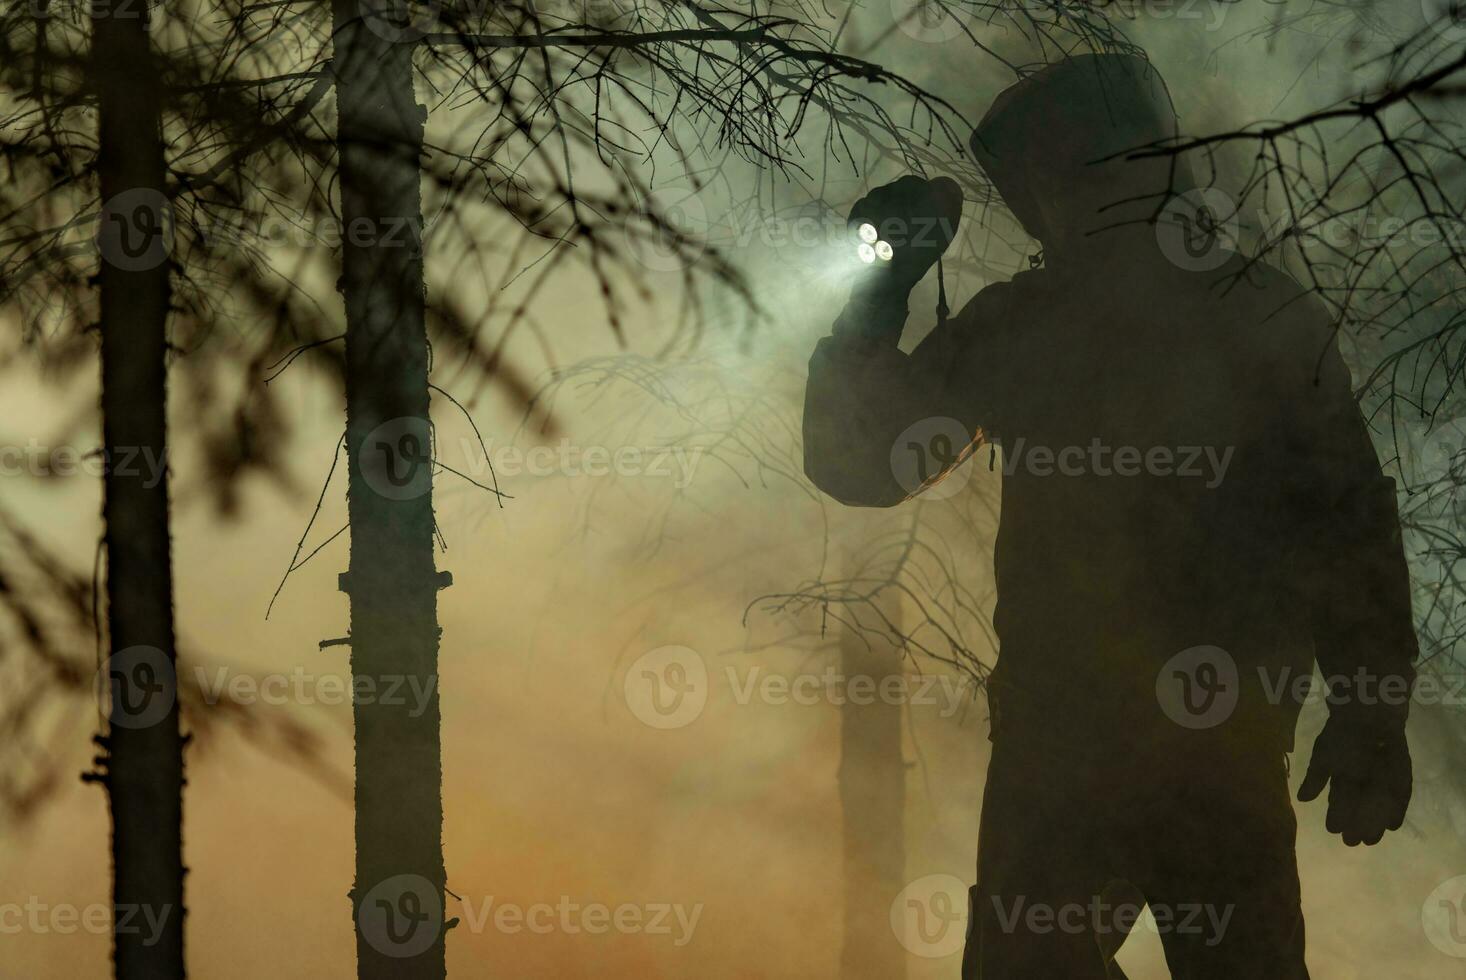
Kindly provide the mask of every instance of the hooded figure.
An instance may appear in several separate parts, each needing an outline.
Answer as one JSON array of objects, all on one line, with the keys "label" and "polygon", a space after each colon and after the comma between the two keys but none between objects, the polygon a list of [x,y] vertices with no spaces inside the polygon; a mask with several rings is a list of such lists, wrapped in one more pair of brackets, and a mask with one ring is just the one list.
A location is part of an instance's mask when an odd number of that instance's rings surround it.
[{"label": "hooded figure", "polygon": [[1285,274],[1227,251],[1188,170],[1173,156],[1127,153],[1176,136],[1176,116],[1157,72],[1138,57],[1100,55],[1071,58],[1028,77],[999,96],[970,143],[993,186],[1042,249],[1042,267],[988,286],[907,355],[899,349],[909,294],[954,238],[962,201],[955,182],[908,177],[873,192],[852,209],[852,224],[889,242],[810,361],[804,425],[806,474],[829,495],[851,506],[894,506],[927,489],[954,465],[989,465],[990,454],[953,451],[990,442],[1002,448],[1003,501],[996,547],[998,662],[988,681],[993,746],[984,798],[963,976],[1007,980],[1120,977],[1111,957],[1148,901],[1175,978],[1306,978],[1287,758],[1315,660],[1330,687],[1330,720],[1315,744],[1299,799],[1310,800],[1330,785],[1327,827],[1349,844],[1372,843],[1402,824],[1412,785],[1404,729],[1418,651],[1392,481],[1382,475],[1324,309]]}]

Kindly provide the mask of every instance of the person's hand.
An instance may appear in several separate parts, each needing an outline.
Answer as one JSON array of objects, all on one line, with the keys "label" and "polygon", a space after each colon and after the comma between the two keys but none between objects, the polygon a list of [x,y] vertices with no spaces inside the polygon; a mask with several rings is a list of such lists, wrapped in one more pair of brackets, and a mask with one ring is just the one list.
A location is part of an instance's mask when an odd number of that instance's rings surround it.
[{"label": "person's hand", "polygon": [[852,240],[858,242],[859,228],[866,223],[875,227],[879,240],[892,246],[894,254],[890,261],[877,260],[869,268],[869,287],[905,297],[939,259],[954,239],[961,217],[963,198],[959,185],[951,178],[939,177],[931,180],[909,175],[872,191],[853,206],[848,219]]},{"label": "person's hand", "polygon": [[1401,828],[1412,793],[1412,763],[1403,730],[1380,735],[1346,719],[1331,717],[1315,741],[1309,767],[1297,795],[1300,802],[1310,802],[1319,796],[1326,784],[1330,785],[1325,829],[1340,835],[1347,846],[1378,844],[1385,832]]}]

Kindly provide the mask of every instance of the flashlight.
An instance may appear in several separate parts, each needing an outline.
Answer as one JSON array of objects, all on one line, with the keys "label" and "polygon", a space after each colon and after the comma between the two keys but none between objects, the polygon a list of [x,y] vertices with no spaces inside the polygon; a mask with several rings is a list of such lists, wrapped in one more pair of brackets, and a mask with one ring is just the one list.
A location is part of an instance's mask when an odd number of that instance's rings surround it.
[{"label": "flashlight", "polygon": [[857,246],[857,253],[861,262],[865,264],[871,264],[877,261],[887,262],[891,261],[894,255],[894,249],[889,243],[879,239],[879,234],[875,226],[869,223],[863,223],[858,228],[857,233],[860,240]]}]

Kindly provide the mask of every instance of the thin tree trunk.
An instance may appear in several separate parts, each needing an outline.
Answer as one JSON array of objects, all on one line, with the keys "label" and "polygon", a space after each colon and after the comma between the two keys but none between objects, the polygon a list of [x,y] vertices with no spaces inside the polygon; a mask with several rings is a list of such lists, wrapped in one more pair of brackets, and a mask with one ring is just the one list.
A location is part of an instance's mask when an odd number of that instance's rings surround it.
[{"label": "thin tree trunk", "polygon": [[[171,980],[184,977],[182,819],[183,746],[177,705],[166,450],[166,320],[170,302],[160,90],[144,19],[118,16],[115,10],[103,8],[93,22],[93,71],[99,102],[98,170],[103,208],[98,240],[102,256],[99,273],[103,438],[108,463],[103,484],[109,636],[110,726],[98,761],[113,819],[114,974],[120,980]],[[154,937],[145,922],[161,922],[161,932]]]},{"label": "thin tree trunk", "polygon": [[906,772],[902,735],[902,703],[889,703],[879,695],[885,678],[903,671],[895,651],[879,637],[861,636],[847,629],[840,632],[841,670],[845,678],[870,677],[877,693],[871,704],[854,704],[848,696],[841,707],[841,746],[838,781],[843,818],[844,914],[840,977],[897,980],[905,975],[905,953],[892,934],[889,916],[891,903],[905,885],[904,813]]},{"label": "thin tree trunk", "polygon": [[364,980],[436,980],[445,976],[440,726],[437,674],[438,641],[429,416],[428,360],[421,237],[420,161],[426,112],[414,96],[413,44],[366,28],[358,0],[334,0],[343,268],[339,286],[346,310],[346,383],[350,565],[341,585],[350,597],[351,668],[355,686],[356,881],[351,894],[357,931],[358,976]]}]

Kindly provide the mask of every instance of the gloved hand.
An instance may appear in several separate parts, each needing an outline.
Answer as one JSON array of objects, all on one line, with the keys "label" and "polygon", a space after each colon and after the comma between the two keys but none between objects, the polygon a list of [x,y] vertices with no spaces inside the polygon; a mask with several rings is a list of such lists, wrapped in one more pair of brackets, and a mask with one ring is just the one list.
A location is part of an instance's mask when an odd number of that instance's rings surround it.
[{"label": "gloved hand", "polygon": [[876,261],[861,285],[866,290],[903,299],[939,259],[954,239],[961,217],[963,198],[959,185],[951,178],[939,177],[930,181],[912,174],[872,191],[854,205],[848,218],[852,239],[861,225],[867,223],[875,226],[880,240],[890,243],[894,249],[892,261]]},{"label": "gloved hand", "polygon": [[1308,769],[1297,796],[1301,802],[1310,802],[1319,796],[1326,784],[1330,784],[1326,825],[1328,832],[1340,834],[1345,845],[1377,844],[1386,832],[1401,828],[1412,794],[1412,765],[1404,730],[1382,733],[1373,731],[1348,718],[1331,716],[1314,744]]}]

